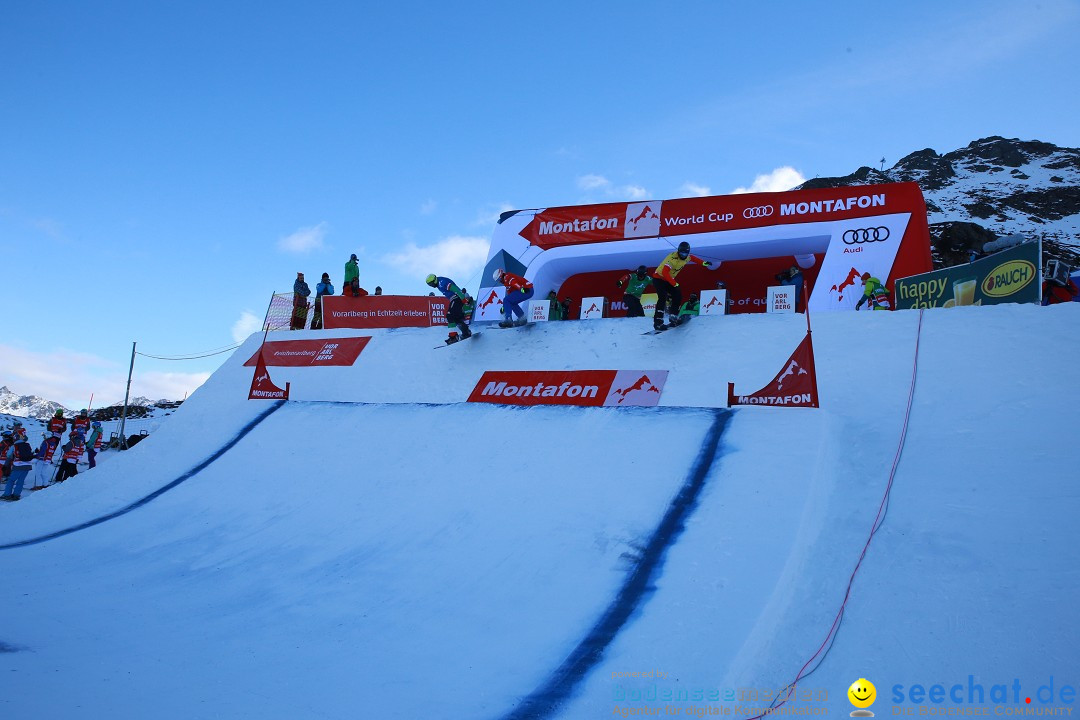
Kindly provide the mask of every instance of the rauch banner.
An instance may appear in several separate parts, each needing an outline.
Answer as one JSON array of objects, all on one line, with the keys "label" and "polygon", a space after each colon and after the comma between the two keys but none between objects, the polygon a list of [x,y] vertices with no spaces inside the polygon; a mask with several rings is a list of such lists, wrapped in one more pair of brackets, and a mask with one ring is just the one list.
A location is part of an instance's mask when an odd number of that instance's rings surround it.
[{"label": "rauch banner", "polygon": [[897,280],[895,284],[896,309],[910,309],[1010,303],[1040,303],[1041,277],[1041,250],[1038,242],[1027,242],[970,263]]}]

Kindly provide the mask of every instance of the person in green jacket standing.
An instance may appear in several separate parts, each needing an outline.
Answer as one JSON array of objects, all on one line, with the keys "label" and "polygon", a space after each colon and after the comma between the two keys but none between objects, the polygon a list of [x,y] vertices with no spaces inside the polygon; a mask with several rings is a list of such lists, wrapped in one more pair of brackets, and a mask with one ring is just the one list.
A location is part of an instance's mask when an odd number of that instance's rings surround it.
[{"label": "person in green jacket standing", "polygon": [[645,289],[652,281],[645,266],[641,265],[636,272],[626,274],[615,284],[620,288],[624,288],[624,302],[627,308],[627,317],[643,317],[644,313],[640,299]]},{"label": "person in green jacket standing", "polygon": [[350,257],[349,261],[345,265],[345,273],[343,287],[343,295],[350,293],[355,297],[359,297],[358,268],[357,256],[354,252]]}]

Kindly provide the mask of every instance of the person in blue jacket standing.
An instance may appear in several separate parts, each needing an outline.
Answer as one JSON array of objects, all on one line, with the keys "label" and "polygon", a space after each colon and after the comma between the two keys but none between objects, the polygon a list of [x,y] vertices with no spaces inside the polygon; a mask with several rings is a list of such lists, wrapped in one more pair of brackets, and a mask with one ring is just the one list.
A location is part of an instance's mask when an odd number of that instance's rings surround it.
[{"label": "person in blue jacket standing", "polygon": [[446,277],[429,274],[426,279],[426,284],[442,293],[448,299],[448,306],[446,315],[448,328],[457,327],[459,332],[449,330],[449,335],[445,342],[449,344],[471,337],[472,333],[466,322],[464,310],[467,296],[453,281]]},{"label": "person in blue jacket standing", "polygon": [[334,295],[335,290],[330,280],[329,274],[324,272],[321,277],[320,281],[316,286],[316,297],[314,305],[311,329],[315,330],[323,328],[322,316],[323,312],[323,308],[322,299],[324,295]]}]

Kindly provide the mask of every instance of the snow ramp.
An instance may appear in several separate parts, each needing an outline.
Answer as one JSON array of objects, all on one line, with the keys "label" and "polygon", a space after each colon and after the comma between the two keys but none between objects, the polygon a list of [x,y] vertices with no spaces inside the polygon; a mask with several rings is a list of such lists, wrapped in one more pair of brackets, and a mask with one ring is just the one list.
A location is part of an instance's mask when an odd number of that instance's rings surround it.
[{"label": "snow ramp", "polygon": [[[649,337],[634,320],[542,324],[519,331],[490,330],[461,346],[434,350],[443,335],[435,330],[378,331],[352,367],[270,368],[276,383],[292,382],[293,399],[279,407],[245,399],[257,338],[252,338],[154,435],[104,467],[0,510],[0,599],[17,620],[0,626],[0,665],[19,689],[0,698],[3,717],[588,718],[674,709],[769,706],[761,693],[788,683],[826,637],[873,521],[904,426],[917,337],[924,343],[908,436],[887,517],[856,581],[840,633],[802,686],[826,691],[820,707],[847,712],[846,687],[859,677],[911,683],[968,672],[1034,677],[1077,659],[1075,636],[1052,630],[1080,582],[1053,569],[1069,562],[1077,500],[1050,480],[1068,445],[1058,429],[1076,421],[1074,403],[1058,403],[1064,377],[1029,371],[1029,348],[1049,339],[1076,353],[1074,311],[1002,306],[919,313],[832,314],[814,323],[822,410],[721,409],[728,379],[753,390],[770,380],[806,331],[802,317],[732,316]],[[664,369],[670,373],[658,408],[519,408],[461,403],[485,370]],[[921,588],[964,582],[991,599],[998,584],[1022,572],[1026,584],[1008,603],[961,600],[960,616]],[[998,541],[1001,509],[1047,520],[1009,551]],[[965,362],[965,350],[1005,336],[993,368]],[[1014,634],[1012,666],[984,650]],[[1016,493],[1017,456],[1037,484]],[[1018,377],[1024,392],[1019,402],[1001,402]],[[757,690],[754,702],[726,699],[741,689]],[[76,527],[45,542],[9,547]]]}]

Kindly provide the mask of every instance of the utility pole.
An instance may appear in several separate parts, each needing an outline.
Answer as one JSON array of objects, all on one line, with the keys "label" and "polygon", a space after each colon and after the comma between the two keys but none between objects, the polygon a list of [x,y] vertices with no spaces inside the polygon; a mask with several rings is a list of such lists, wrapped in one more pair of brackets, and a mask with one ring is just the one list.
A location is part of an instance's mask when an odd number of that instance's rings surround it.
[{"label": "utility pole", "polygon": [[881,170],[883,173],[883,168],[885,160],[884,156],[883,156],[880,161],[881,166]]},{"label": "utility pole", "polygon": [[136,342],[133,342],[129,371],[120,427],[119,431],[120,437],[120,448],[125,450],[128,449],[126,441],[125,430],[126,416],[128,405],[133,368],[136,350]]}]

